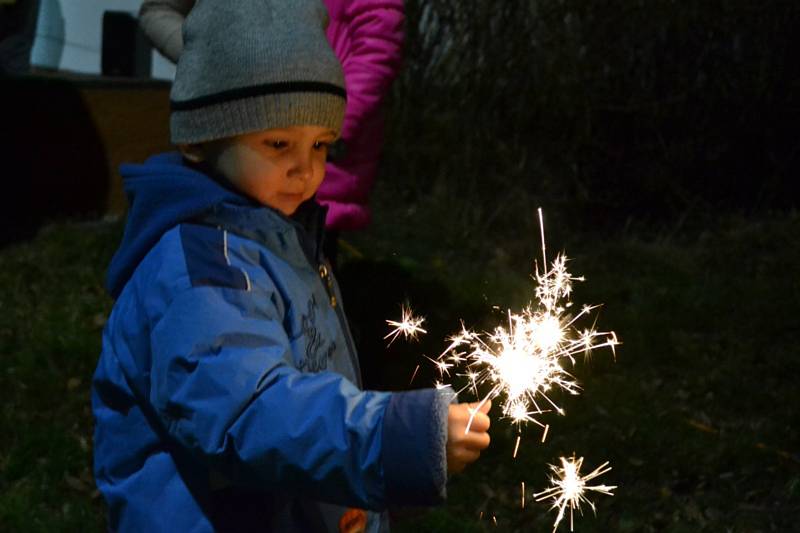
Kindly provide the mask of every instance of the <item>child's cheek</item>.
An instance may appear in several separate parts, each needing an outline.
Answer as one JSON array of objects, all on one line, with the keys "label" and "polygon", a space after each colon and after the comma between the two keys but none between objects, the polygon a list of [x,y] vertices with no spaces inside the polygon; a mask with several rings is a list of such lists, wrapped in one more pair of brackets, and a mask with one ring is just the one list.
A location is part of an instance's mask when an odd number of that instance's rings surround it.
[{"label": "child's cheek", "polygon": [[269,163],[268,158],[257,150],[247,147],[242,147],[239,151],[238,157],[241,171],[243,174],[251,178],[255,177],[264,172]]},{"label": "child's cheek", "polygon": [[314,189],[318,188],[324,180],[326,172],[326,163],[324,159],[315,162],[314,171],[314,177],[315,185]]},{"label": "child's cheek", "polygon": [[218,154],[215,166],[218,171],[230,181],[237,185],[247,174],[247,170],[251,156],[248,153],[249,150],[238,144],[234,144],[227,147]]},{"label": "child's cheek", "polygon": [[269,157],[254,151],[252,151],[241,158],[240,173],[243,178],[248,184],[249,188],[257,190],[263,194],[267,194],[271,190],[276,189],[279,182],[281,170],[280,164]]}]

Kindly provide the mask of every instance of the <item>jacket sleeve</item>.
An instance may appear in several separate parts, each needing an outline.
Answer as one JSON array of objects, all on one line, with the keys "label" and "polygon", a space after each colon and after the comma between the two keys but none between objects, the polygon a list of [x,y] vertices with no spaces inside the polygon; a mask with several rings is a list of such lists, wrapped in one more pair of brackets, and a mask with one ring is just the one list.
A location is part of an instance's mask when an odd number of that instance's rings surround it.
[{"label": "jacket sleeve", "polygon": [[152,362],[150,400],[170,437],[230,483],[299,494],[320,501],[379,510],[390,504],[434,504],[445,498],[446,467],[445,448],[448,395],[431,389],[396,394],[361,390],[334,372],[301,373],[290,364],[289,342],[271,294],[255,288],[245,291],[200,285],[176,295],[151,331]]},{"label": "jacket sleeve", "polygon": [[404,35],[404,10],[402,0],[353,0],[347,3],[346,17],[349,21],[350,45],[340,59],[342,63],[348,87],[348,103],[342,135],[346,139],[353,135],[360,127],[364,117],[372,114],[378,109],[401,66]]},{"label": "jacket sleeve", "polygon": [[182,24],[194,5],[196,0],[144,0],[139,11],[139,22],[143,31],[156,49],[175,64],[183,49]]}]

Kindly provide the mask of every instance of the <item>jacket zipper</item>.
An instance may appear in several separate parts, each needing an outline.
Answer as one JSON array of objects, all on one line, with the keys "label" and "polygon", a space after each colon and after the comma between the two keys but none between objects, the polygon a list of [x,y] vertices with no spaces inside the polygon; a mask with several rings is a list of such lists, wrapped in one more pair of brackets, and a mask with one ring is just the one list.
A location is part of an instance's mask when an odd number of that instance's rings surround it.
[{"label": "jacket zipper", "polygon": [[333,289],[333,282],[326,264],[320,262],[319,267],[319,273],[324,285],[326,289],[327,294],[329,298],[330,305],[334,308],[336,308],[338,303]]},{"label": "jacket zipper", "polygon": [[331,273],[327,265],[323,262],[319,263],[318,271],[329,298],[329,303],[334,310],[338,320],[351,358],[351,363],[353,364],[356,381],[359,387],[362,386],[362,379],[360,367],[357,358],[355,348],[350,340],[349,326],[335,295],[333,280]]}]

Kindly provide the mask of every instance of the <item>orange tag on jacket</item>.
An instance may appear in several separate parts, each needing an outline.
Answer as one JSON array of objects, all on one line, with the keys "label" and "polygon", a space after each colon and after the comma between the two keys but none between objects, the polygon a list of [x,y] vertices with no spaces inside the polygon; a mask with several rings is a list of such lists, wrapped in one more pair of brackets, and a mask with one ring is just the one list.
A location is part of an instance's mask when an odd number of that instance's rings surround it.
[{"label": "orange tag on jacket", "polygon": [[366,531],[367,519],[366,511],[359,509],[351,508],[346,511],[341,518],[339,524],[339,533],[363,533]]}]

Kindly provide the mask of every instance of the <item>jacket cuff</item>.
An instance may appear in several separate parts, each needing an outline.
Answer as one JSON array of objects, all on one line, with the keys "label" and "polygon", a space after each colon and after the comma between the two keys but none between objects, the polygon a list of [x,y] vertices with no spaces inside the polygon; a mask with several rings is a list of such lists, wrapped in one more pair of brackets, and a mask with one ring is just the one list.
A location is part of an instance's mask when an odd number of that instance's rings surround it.
[{"label": "jacket cuff", "polygon": [[398,505],[431,505],[443,502],[446,497],[446,451],[448,406],[456,396],[451,388],[439,389],[425,389],[392,394],[383,419],[382,456],[387,502]]}]

